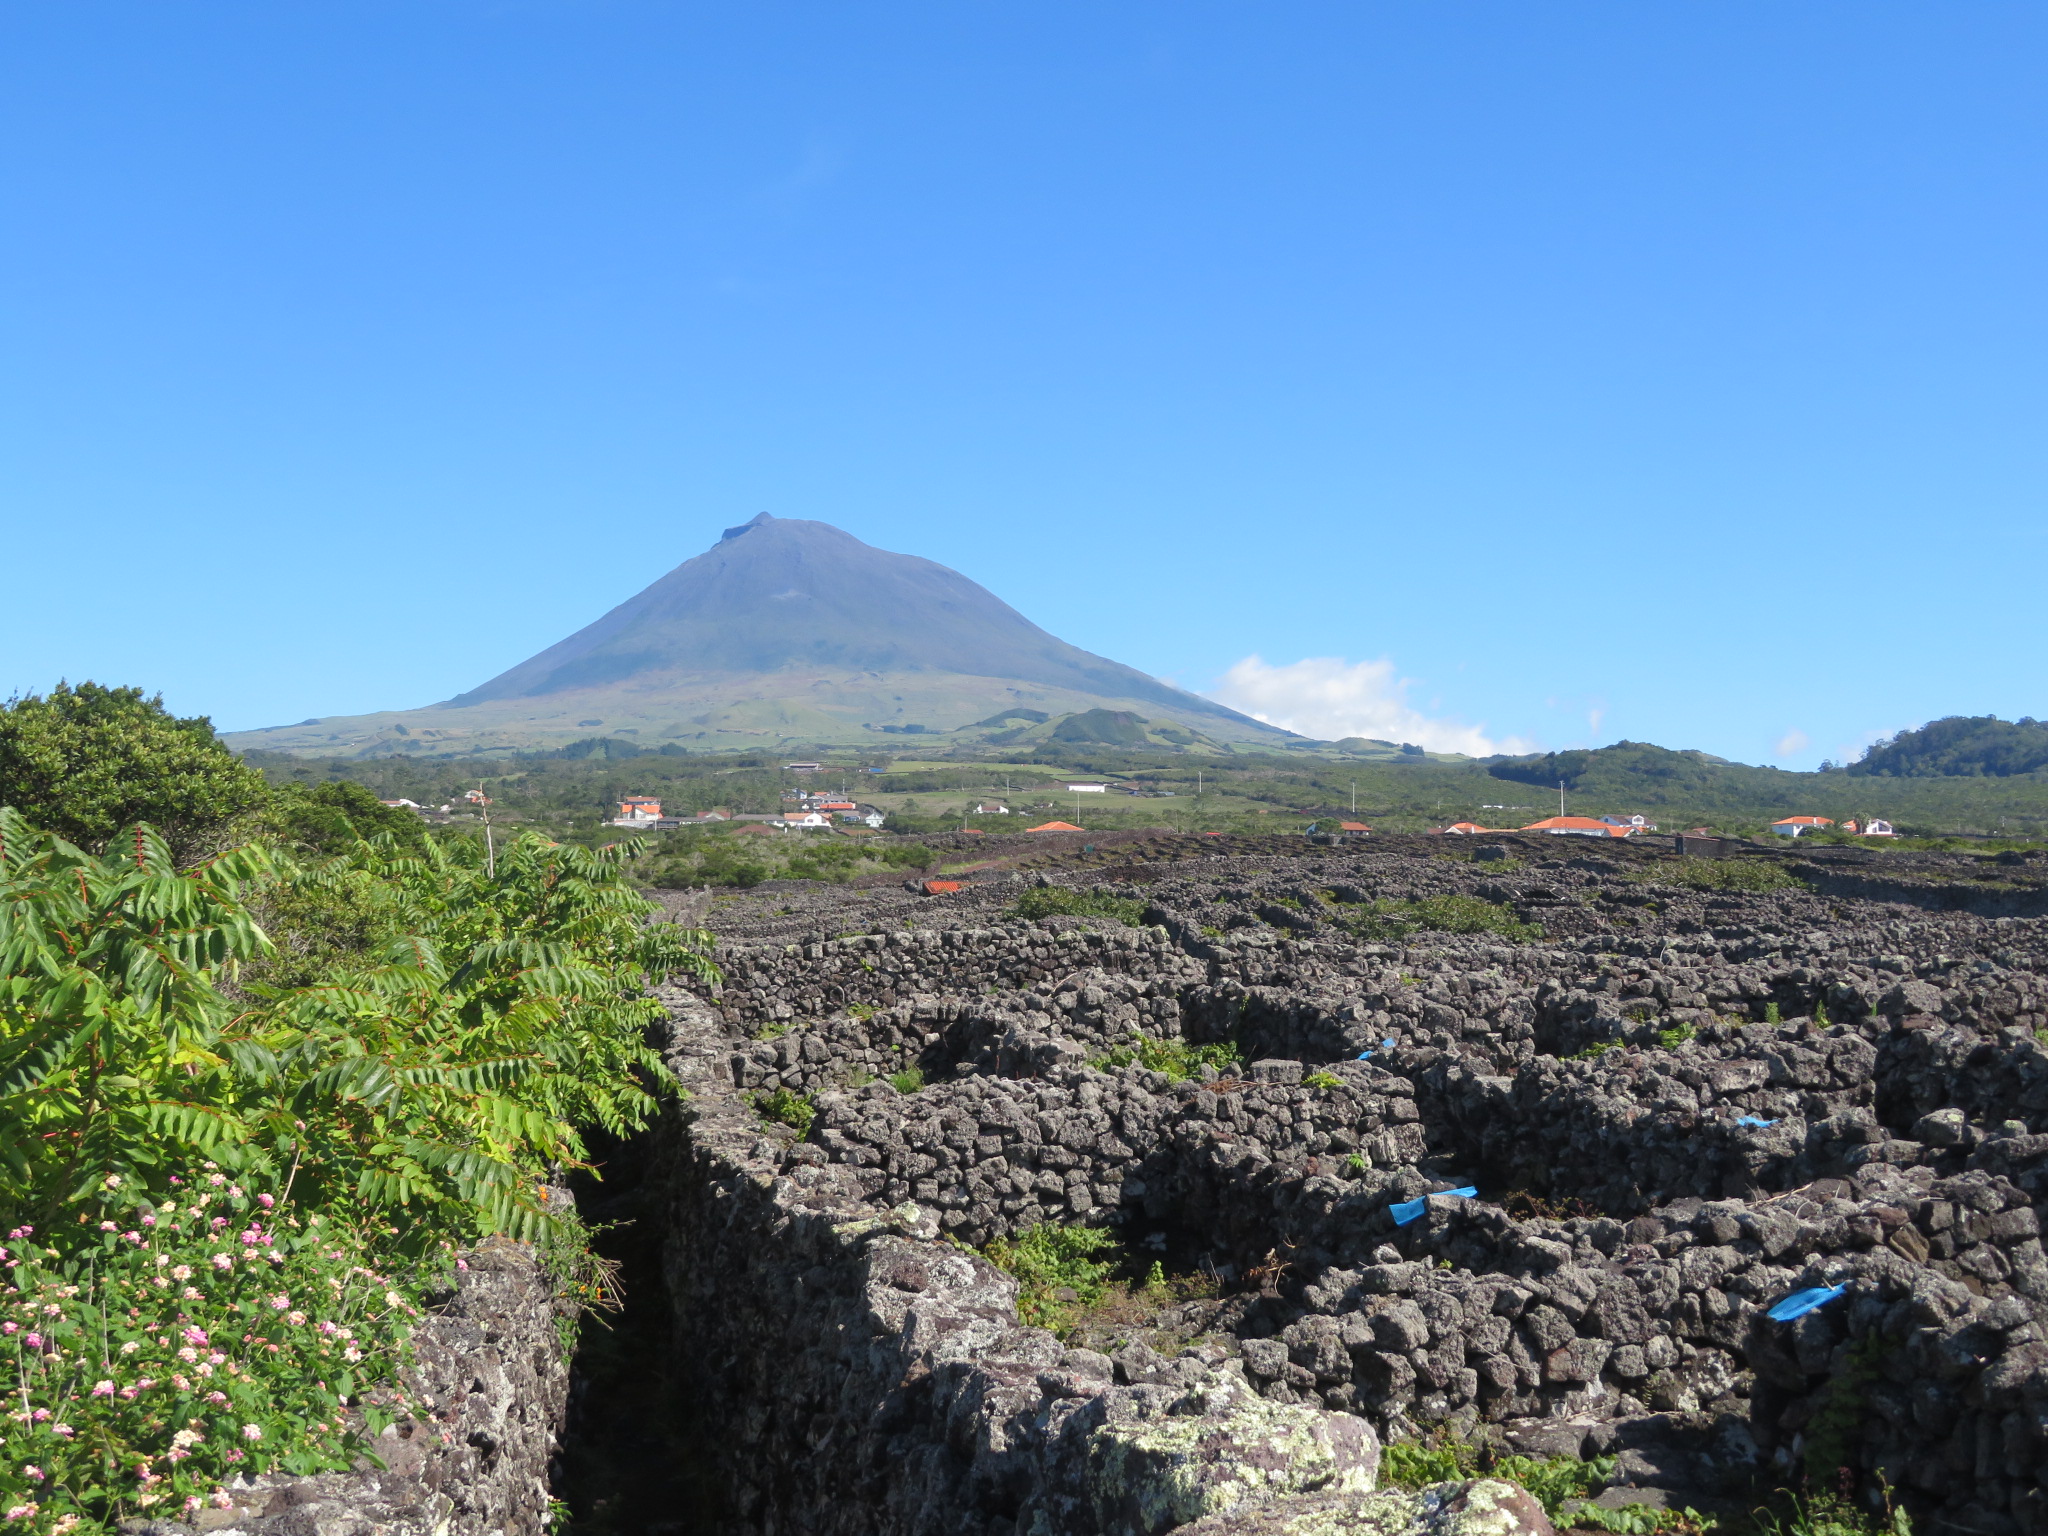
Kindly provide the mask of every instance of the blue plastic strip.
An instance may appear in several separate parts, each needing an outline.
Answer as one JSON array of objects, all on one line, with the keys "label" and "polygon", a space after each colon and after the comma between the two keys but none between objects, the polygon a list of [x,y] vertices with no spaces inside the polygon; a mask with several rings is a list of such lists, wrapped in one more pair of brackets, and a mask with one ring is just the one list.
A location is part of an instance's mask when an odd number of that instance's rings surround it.
[{"label": "blue plastic strip", "polygon": [[1769,1309],[1767,1316],[1773,1321],[1790,1321],[1817,1309],[1845,1293],[1848,1287],[1846,1283],[1830,1287],[1810,1288],[1791,1294]]},{"label": "blue plastic strip", "polygon": [[[1394,1038],[1386,1038],[1378,1049],[1393,1049],[1397,1043]],[[1356,1059],[1362,1061],[1370,1060],[1374,1054],[1373,1050],[1360,1053]]]},{"label": "blue plastic strip", "polygon": [[1748,1127],[1765,1128],[1779,1123],[1774,1119],[1766,1119],[1753,1115],[1743,1115],[1736,1120],[1735,1125]]},{"label": "blue plastic strip", "polygon": [[[1424,1196],[1418,1199],[1394,1204],[1390,1208],[1397,1225],[1406,1225],[1422,1217],[1426,1212],[1428,1199],[1433,1196]],[[1479,1194],[1475,1186],[1432,1192],[1432,1194],[1460,1198],[1473,1198]]]}]

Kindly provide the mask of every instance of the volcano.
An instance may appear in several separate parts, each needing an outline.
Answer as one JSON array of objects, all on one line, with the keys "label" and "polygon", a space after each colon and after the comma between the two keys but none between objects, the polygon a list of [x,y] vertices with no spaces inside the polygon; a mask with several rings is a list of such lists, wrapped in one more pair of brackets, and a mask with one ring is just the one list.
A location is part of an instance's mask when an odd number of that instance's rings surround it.
[{"label": "volcano", "polygon": [[828,523],[763,515],[724,532],[719,541],[578,632],[452,700],[422,708],[235,733],[235,746],[326,755],[533,749],[597,735],[705,749],[774,743],[871,741],[890,734],[943,734],[1003,720],[1111,710],[1214,742],[1282,740],[1287,733],[1056,638],[965,576],[925,558],[879,550]]}]

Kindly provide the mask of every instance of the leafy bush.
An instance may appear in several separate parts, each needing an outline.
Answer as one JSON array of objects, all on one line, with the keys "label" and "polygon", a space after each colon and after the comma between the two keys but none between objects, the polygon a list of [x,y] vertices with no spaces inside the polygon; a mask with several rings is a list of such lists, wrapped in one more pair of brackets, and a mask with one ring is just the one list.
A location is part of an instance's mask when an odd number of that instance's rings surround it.
[{"label": "leafy bush", "polygon": [[926,1085],[926,1078],[922,1068],[913,1066],[905,1070],[889,1075],[886,1080],[901,1094],[911,1094],[921,1091]]},{"label": "leafy bush", "polygon": [[1421,930],[1461,934],[1491,933],[1522,943],[1542,938],[1541,925],[1520,921],[1509,907],[1467,895],[1447,894],[1410,901],[1377,901],[1340,924],[1360,938],[1375,941],[1400,941]]},{"label": "leafy bush", "polygon": [[1116,1071],[1134,1063],[1163,1074],[1176,1083],[1197,1077],[1204,1065],[1220,1072],[1242,1066],[1242,1052],[1235,1043],[1225,1042],[1196,1046],[1182,1040],[1160,1040],[1134,1033],[1127,1043],[1089,1061],[1090,1066],[1101,1071]]},{"label": "leafy bush", "polygon": [[16,1386],[0,1479],[8,1520],[34,1532],[106,1527],[133,1513],[191,1521],[204,1504],[227,1504],[223,1483],[276,1468],[296,1474],[348,1467],[368,1448],[390,1416],[373,1405],[347,1415],[343,1405],[394,1373],[416,1308],[394,1283],[371,1267],[360,1231],[233,1183],[211,1167],[191,1183],[169,1176],[169,1198],[131,1200],[113,1179],[77,1224],[60,1224],[49,1234],[24,1224],[7,1233],[8,1292],[0,1302],[0,1353]]},{"label": "leafy bush", "polygon": [[756,1097],[756,1109],[766,1123],[785,1125],[794,1129],[800,1138],[807,1137],[816,1112],[815,1107],[810,1099],[785,1087]]},{"label": "leafy bush", "polygon": [[351,852],[358,842],[385,833],[402,846],[422,851],[429,840],[426,823],[412,810],[388,806],[363,786],[343,780],[311,786],[290,783],[275,790],[267,814],[268,825],[285,844],[299,852],[330,856]]},{"label": "leafy bush", "polygon": [[1336,1075],[1328,1072],[1319,1071],[1307,1075],[1304,1081],[1304,1086],[1318,1090],[1325,1091],[1342,1087],[1344,1083]]},{"label": "leafy bush", "polygon": [[1102,1300],[1122,1253],[1114,1234],[1097,1228],[1043,1224],[1030,1227],[1013,1239],[999,1239],[984,1249],[985,1257],[1020,1281],[1018,1316],[1027,1326],[1056,1327],[1075,1312]]},{"label": "leafy bush", "polygon": [[[292,1180],[301,1203],[403,1212],[402,1239],[414,1252],[491,1231],[530,1236],[548,1222],[539,1185],[548,1170],[582,1161],[581,1124],[623,1135],[648,1121],[667,1071],[643,1038],[660,1005],[643,994],[652,980],[677,971],[709,972],[702,935],[644,921],[647,906],[620,877],[624,855],[518,837],[486,871],[481,852],[465,842],[431,844],[423,856],[363,843],[339,873],[379,878],[409,932],[376,953],[342,961],[318,984],[228,991],[269,947],[246,902],[258,882],[293,883],[287,862],[245,849],[179,872],[163,842],[144,827],[101,857],[32,832],[12,810],[0,810],[0,1209],[39,1221],[101,1189],[107,1176],[158,1189],[168,1167],[210,1157],[246,1179]],[[334,860],[301,883],[338,877]]]},{"label": "leafy bush", "polygon": [[1028,889],[1010,909],[1010,915],[1019,919],[1032,920],[1059,915],[1104,917],[1120,922],[1131,928],[1140,926],[1145,903],[1135,899],[1119,898],[1104,892],[1054,885],[1045,885]]},{"label": "leafy bush", "polygon": [[27,821],[92,851],[102,850],[139,822],[155,826],[181,862],[223,845],[233,827],[251,820],[270,797],[263,776],[220,745],[206,717],[178,718],[137,688],[109,688],[88,681],[74,687],[62,683],[46,696],[20,696],[0,707],[0,806],[13,806]]}]

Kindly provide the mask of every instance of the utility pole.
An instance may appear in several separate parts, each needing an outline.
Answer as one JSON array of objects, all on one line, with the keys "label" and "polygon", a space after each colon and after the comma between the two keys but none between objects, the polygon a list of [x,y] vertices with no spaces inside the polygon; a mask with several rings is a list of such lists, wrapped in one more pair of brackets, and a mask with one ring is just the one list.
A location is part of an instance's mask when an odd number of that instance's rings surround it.
[{"label": "utility pole", "polygon": [[1357,783],[1354,779],[1351,786],[1351,812],[1354,820],[1357,814],[1357,807],[1356,803],[1357,793]]},{"label": "utility pole", "polygon": [[494,842],[488,807],[490,802],[488,797],[484,792],[484,782],[479,779],[478,786],[479,799],[483,817],[487,851],[487,877],[495,879],[495,865]]},{"label": "utility pole", "polygon": [[1560,780],[1558,785],[1559,795],[1559,807],[1558,813],[1561,818],[1566,814],[1565,803],[1565,786],[1564,781]]}]

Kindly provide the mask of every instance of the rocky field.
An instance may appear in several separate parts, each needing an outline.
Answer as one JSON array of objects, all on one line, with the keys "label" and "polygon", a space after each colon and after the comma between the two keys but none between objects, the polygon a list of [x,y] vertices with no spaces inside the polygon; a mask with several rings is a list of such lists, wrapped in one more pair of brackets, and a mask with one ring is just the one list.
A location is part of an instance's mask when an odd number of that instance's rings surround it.
[{"label": "rocky field", "polygon": [[[721,937],[722,987],[673,997],[671,1055],[694,1097],[669,1130],[661,1176],[668,1285],[699,1409],[723,1426],[724,1529],[984,1533],[1541,1528],[1543,1513],[1495,1483],[1451,1480],[1427,1495],[1370,1492],[1410,1446],[1479,1473],[1497,1456],[1609,1458],[1598,1503],[1612,1529],[1624,1504],[1737,1511],[1786,1486],[1896,1495],[1923,1529],[1999,1533],[2048,1530],[2048,1273],[2037,1203],[2048,1196],[2048,870],[2024,861],[1737,849],[1714,861],[1625,844],[1534,838],[1469,845],[1419,836],[1334,844],[1158,838],[992,865],[957,891],[772,887],[695,903]],[[1000,1267],[1035,1230],[1067,1225],[1108,1232],[1127,1284],[1037,1291]],[[1808,1290],[1827,1299],[1783,1321],[1771,1309]]]}]

